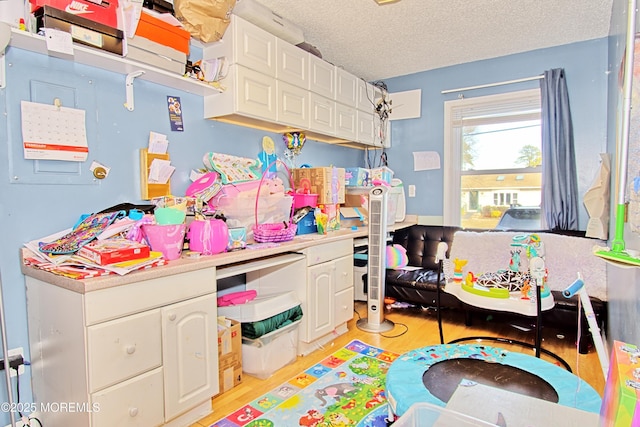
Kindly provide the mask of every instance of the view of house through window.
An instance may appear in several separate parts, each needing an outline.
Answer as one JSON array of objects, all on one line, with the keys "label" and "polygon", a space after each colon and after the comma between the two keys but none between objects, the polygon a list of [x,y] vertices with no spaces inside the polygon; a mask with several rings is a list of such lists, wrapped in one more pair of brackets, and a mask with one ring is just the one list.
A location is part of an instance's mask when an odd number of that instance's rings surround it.
[{"label": "view of house through window", "polygon": [[450,101],[446,103],[445,126],[449,126],[450,143],[457,145],[447,152],[449,166],[446,170],[452,183],[460,183],[450,190],[450,198],[459,195],[459,200],[451,200],[448,205],[455,210],[448,219],[449,223],[456,223],[466,228],[540,230],[541,170],[542,162],[539,91],[524,91],[507,95],[481,97],[463,100]]}]

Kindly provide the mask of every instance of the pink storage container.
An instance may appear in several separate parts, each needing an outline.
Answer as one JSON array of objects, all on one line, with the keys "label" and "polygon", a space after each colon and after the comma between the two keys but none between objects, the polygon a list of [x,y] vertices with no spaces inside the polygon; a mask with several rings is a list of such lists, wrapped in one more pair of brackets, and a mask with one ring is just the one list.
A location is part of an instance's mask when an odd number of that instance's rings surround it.
[{"label": "pink storage container", "polygon": [[221,253],[225,251],[227,246],[229,237],[228,232],[228,227],[224,221],[217,219],[211,219],[207,220],[195,220],[190,223],[187,235],[189,242],[189,250],[199,252],[204,255],[209,255]]},{"label": "pink storage container", "polygon": [[293,197],[294,209],[298,209],[303,208],[307,206],[313,208],[317,207],[318,194],[309,194],[299,193],[295,192],[297,193],[293,193]]}]

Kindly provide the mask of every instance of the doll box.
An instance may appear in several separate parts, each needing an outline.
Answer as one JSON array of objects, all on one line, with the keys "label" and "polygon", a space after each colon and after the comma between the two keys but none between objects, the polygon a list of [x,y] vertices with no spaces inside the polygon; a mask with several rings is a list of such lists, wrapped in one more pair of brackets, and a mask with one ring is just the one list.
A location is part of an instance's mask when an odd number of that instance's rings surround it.
[{"label": "doll box", "polygon": [[604,427],[628,427],[640,425],[640,408],[638,400],[640,393],[640,379],[637,374],[640,370],[640,351],[637,346],[617,341],[614,341],[609,368],[600,415],[601,421],[600,425]]}]

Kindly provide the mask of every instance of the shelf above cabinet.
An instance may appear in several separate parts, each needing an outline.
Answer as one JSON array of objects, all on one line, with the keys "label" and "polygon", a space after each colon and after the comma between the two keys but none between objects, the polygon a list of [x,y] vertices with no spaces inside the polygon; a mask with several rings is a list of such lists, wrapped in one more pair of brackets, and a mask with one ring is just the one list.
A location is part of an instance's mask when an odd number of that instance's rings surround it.
[{"label": "shelf above cabinet", "polygon": [[101,50],[73,43],[74,56],[70,56],[51,52],[47,49],[45,37],[12,28],[11,40],[9,46],[42,54],[54,56],[65,59],[71,60],[77,63],[91,66],[126,75],[133,72],[140,71],[145,73],[137,78],[145,80],[175,89],[201,96],[219,93],[220,90],[206,83],[157,68],[151,65],[142,63]]}]

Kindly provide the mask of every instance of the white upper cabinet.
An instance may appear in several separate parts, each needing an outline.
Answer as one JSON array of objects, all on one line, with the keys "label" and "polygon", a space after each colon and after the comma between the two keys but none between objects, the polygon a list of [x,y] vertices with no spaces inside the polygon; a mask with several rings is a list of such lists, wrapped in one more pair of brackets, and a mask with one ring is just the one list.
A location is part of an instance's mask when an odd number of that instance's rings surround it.
[{"label": "white upper cabinet", "polygon": [[313,92],[333,100],[335,96],[335,67],[331,64],[317,57],[310,55],[309,58],[309,89]]},{"label": "white upper cabinet", "polygon": [[336,102],[336,137],[353,141],[357,141],[357,111],[355,108]]},{"label": "white upper cabinet", "polygon": [[361,81],[358,77],[340,68],[336,67],[335,70],[336,71],[335,76],[336,85],[335,100],[340,103],[353,107],[356,107],[358,88],[358,82]]},{"label": "white upper cabinet", "polygon": [[277,122],[304,130],[309,128],[309,91],[299,87],[281,81],[277,81]]},{"label": "white upper cabinet", "polygon": [[335,119],[335,113],[336,103],[332,99],[326,98],[315,93],[310,93],[310,119],[309,130],[321,133],[328,135],[335,135],[336,130]]},{"label": "white upper cabinet", "polygon": [[374,101],[379,95],[379,89],[376,89],[372,84],[359,79],[357,83],[357,108],[360,110],[373,112],[374,106]]},{"label": "white upper cabinet", "polygon": [[276,37],[268,32],[232,14],[231,22],[221,41],[205,45],[203,49],[203,58],[209,59],[225,57],[229,64],[239,64],[251,69],[272,77],[276,78]]},{"label": "white upper cabinet", "polygon": [[276,76],[277,79],[307,90],[309,89],[309,53],[298,47],[280,39],[277,39],[276,44],[277,63]]},{"label": "white upper cabinet", "polygon": [[220,93],[206,96],[204,100],[204,118],[276,132],[304,131],[309,139],[361,148],[375,146],[374,102],[376,87],[308,52],[281,39],[249,22],[232,14],[231,24],[220,41],[205,45],[203,49],[203,58],[209,59],[225,57],[230,69],[226,76],[219,81],[224,90]]}]

